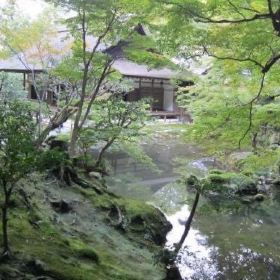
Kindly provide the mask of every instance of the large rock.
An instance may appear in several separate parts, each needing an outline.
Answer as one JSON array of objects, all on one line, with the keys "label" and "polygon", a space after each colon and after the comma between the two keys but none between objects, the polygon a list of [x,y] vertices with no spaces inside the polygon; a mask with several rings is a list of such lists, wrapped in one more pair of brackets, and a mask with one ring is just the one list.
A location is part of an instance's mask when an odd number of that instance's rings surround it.
[{"label": "large rock", "polygon": [[[118,205],[118,208],[121,209],[122,221],[122,228],[127,234],[136,239],[143,242],[143,240],[148,241],[160,246],[164,246],[166,242],[166,236],[168,232],[172,229],[172,226],[163,213],[157,208],[151,205],[136,201],[131,202],[133,203],[127,203],[122,205]],[[111,214],[111,221],[112,219],[112,212],[108,212]]]},{"label": "large rock", "polygon": [[155,208],[154,207],[154,211],[149,214],[147,213],[143,215],[141,215],[141,219],[136,220],[141,221],[145,234],[145,236],[150,236],[152,241],[157,245],[162,246],[166,243],[166,236],[168,232],[172,229],[172,225],[167,220],[165,216],[159,209]]},{"label": "large rock", "polygon": [[249,178],[245,178],[238,186],[237,184],[238,189],[237,189],[236,193],[240,195],[256,195],[258,192],[257,184],[251,179]]},{"label": "large rock", "polygon": [[222,194],[228,196],[234,196],[255,195],[258,193],[257,182],[249,177],[245,175],[231,172],[222,172],[224,173],[216,172],[211,172],[206,179],[202,180],[202,185],[205,192],[211,193]]},{"label": "large rock", "polygon": [[[141,214],[136,213],[127,219],[127,223],[126,230],[131,233],[136,234],[140,237],[141,236],[146,240],[155,243],[156,245],[163,246],[166,242],[166,236],[168,232],[172,229],[172,226],[167,220],[163,213],[158,209],[154,208],[154,211],[144,212]],[[151,207],[150,205],[146,207]]]}]

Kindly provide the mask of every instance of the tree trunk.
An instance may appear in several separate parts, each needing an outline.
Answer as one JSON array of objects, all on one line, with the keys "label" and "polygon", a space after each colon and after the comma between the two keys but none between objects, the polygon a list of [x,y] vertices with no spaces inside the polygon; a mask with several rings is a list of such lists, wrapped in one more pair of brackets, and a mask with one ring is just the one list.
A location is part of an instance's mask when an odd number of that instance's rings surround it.
[{"label": "tree trunk", "polygon": [[176,244],[175,252],[178,253],[182,246],[189,232],[194,215],[199,201],[200,196],[200,192],[198,191],[197,190],[193,206],[187,221],[186,220],[185,228],[184,232],[179,242],[179,243]]},{"label": "tree trunk", "polygon": [[4,192],[4,196],[5,196],[3,205],[2,206],[2,226],[3,244],[3,249],[2,258],[6,258],[10,256],[9,240],[8,235],[8,210],[10,201],[11,189],[9,191],[7,188],[7,184],[5,183],[3,184]]},{"label": "tree trunk", "polygon": [[8,220],[7,209],[7,205],[3,205],[2,208],[2,225],[3,243],[3,256],[9,255],[10,250],[9,248],[8,231]]},{"label": "tree trunk", "polygon": [[58,128],[64,123],[76,112],[76,108],[74,107],[70,107],[70,106],[62,109],[62,111],[57,113],[56,114],[50,121],[50,122],[46,128],[42,131],[41,132],[36,142],[36,145],[39,146],[45,141],[48,136],[50,132]]},{"label": "tree trunk", "polygon": [[76,154],[76,145],[78,140],[79,134],[79,128],[78,126],[74,124],[73,130],[72,131],[70,144],[69,149],[69,153],[70,157],[72,157],[73,158]]},{"label": "tree trunk", "polygon": [[103,158],[104,154],[108,148],[112,145],[116,138],[112,138],[111,140],[107,142],[107,144],[103,147],[98,156],[96,161],[95,166],[96,168],[100,165]]},{"label": "tree trunk", "polygon": [[257,148],[257,141],[258,133],[254,133],[252,140],[252,146],[255,151]]},{"label": "tree trunk", "polygon": [[82,115],[84,103],[86,95],[86,90],[88,79],[89,65],[86,63],[84,63],[85,69],[84,69],[82,86],[81,97],[78,105],[78,109],[75,117],[74,126],[72,132],[69,150],[70,157],[74,157],[76,153],[76,145],[78,140],[80,129],[81,128],[80,123]]}]

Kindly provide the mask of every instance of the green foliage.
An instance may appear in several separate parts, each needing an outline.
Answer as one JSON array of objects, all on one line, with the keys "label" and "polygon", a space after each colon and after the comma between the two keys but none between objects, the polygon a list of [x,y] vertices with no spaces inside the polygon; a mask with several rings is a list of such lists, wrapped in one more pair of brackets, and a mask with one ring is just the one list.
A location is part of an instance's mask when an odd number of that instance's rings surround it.
[{"label": "green foliage", "polygon": [[62,151],[57,148],[56,149],[48,150],[41,154],[39,166],[40,170],[56,170],[56,169],[71,163],[69,156],[65,151]]},{"label": "green foliage", "polygon": [[36,142],[36,125],[33,117],[31,108],[27,104],[17,100],[6,100],[0,104],[0,177],[1,199],[3,242],[3,256],[8,257],[10,253],[8,233],[8,213],[11,206],[11,198],[18,190],[18,183],[32,172],[41,170],[45,168],[47,164],[57,164],[57,162],[61,161],[61,157],[51,151],[52,152],[45,152],[37,147]]},{"label": "green foliage", "polygon": [[19,60],[23,67],[24,67],[31,71],[34,69],[29,65],[35,65],[41,69],[47,69],[49,62],[59,53],[55,46],[53,46],[50,38],[54,38],[56,34],[54,30],[53,20],[56,16],[56,12],[52,10],[49,10],[42,12],[39,18],[32,21],[28,18],[24,17],[22,13],[16,7],[14,2],[8,10],[8,11],[4,9],[1,19],[0,35],[0,57],[2,52],[2,54],[5,58],[18,55],[17,59]]},{"label": "green foliage", "polygon": [[17,98],[21,98],[23,99],[27,97],[27,91],[23,89],[22,80],[22,75],[20,74],[15,74],[3,72],[0,72],[0,98],[1,100]]},{"label": "green foliage", "polygon": [[[241,140],[250,124],[249,109],[249,102],[254,98],[259,86],[259,81],[252,77],[245,76],[240,72],[228,76],[228,74],[222,74],[225,63],[221,62],[215,64],[209,74],[197,81],[197,85],[187,89],[181,88],[178,94],[178,102],[189,111],[193,113],[194,123],[190,125],[185,137],[194,142],[204,146],[209,153],[215,153],[219,156],[224,156],[233,151],[238,149],[240,138]],[[263,96],[253,108],[253,117],[250,130],[242,142],[242,148],[249,149],[266,149],[268,154],[275,154],[270,162],[267,160],[264,152],[259,152],[257,157],[260,168],[273,165],[276,159],[277,152],[270,151],[273,145],[277,151],[280,112],[279,101],[277,98],[270,98],[275,94],[272,90],[274,85],[267,84],[263,92]],[[246,166],[239,163],[240,168],[249,169],[249,159]],[[256,169],[256,164],[253,165],[251,169]]]},{"label": "green foliage", "polygon": [[35,124],[30,109],[23,103],[16,101],[6,101],[0,103],[0,173],[1,201],[2,218],[3,246],[3,257],[9,257],[10,253],[8,233],[8,211],[10,207],[11,197],[14,193],[15,187],[19,180],[20,180],[30,172],[38,168],[37,164],[39,159],[39,154],[35,144],[35,132],[36,134]]},{"label": "green foliage", "polygon": [[[119,141],[116,143],[120,150],[127,154],[127,155],[138,163],[139,163],[146,167],[155,172],[160,173],[160,171],[158,167],[154,162],[152,158],[147,155],[144,150],[141,146],[141,140],[139,139],[131,139],[127,140],[123,141]],[[142,135],[140,134],[140,132],[138,136]]]},{"label": "green foliage", "polygon": [[[127,102],[123,101],[121,96],[113,95],[106,100],[102,100],[96,101],[89,118],[92,123],[82,130],[79,140],[79,144],[83,151],[85,156],[88,152],[90,147],[97,144],[102,146],[100,154],[103,158],[103,153],[114,144],[119,143],[131,142],[135,141],[140,134],[139,133],[140,129],[144,126],[144,124],[147,119],[147,114],[146,110],[148,109],[149,105],[145,99],[137,102]],[[97,161],[101,161],[100,157]]]},{"label": "green foliage", "polygon": [[96,263],[99,263],[100,261],[98,254],[96,253],[94,249],[87,246],[86,245],[85,243],[79,240],[75,239],[71,239],[69,240],[70,244],[70,247],[74,250],[75,254],[77,257],[90,260]]},{"label": "green foliage", "polygon": [[241,169],[242,169],[245,174],[258,173],[270,171],[276,172],[274,173],[279,174],[280,168],[280,150],[279,148],[275,150],[260,149],[254,154],[253,154],[246,158],[237,162],[237,166]]},{"label": "green foliage", "polygon": [[18,101],[8,101],[0,104],[0,163],[1,167],[0,174],[0,178],[2,181],[15,183],[28,172],[36,168],[36,162],[38,158],[38,151],[34,145],[35,141],[35,134],[36,130],[31,111],[26,105],[21,103]]},{"label": "green foliage", "polygon": [[137,63],[141,64],[145,64],[152,68],[158,68],[167,67],[175,69],[179,68],[167,57],[165,56],[157,50],[157,46],[156,42],[153,37],[143,36],[136,34],[130,39],[130,43],[125,47],[124,51],[127,58]]},{"label": "green foliage", "polygon": [[[187,59],[192,57],[191,65],[201,57],[202,67],[211,68],[211,72],[196,80],[196,86],[192,88],[181,89],[178,95],[178,103],[194,114],[194,123],[190,128],[187,134],[189,139],[204,145],[209,152],[221,154],[228,153],[239,148],[240,143],[243,149],[262,148],[271,149],[273,135],[278,130],[280,113],[279,106],[279,67],[278,58],[280,51],[279,31],[271,19],[279,10],[279,2],[271,1],[271,10],[269,6],[270,1],[206,1],[180,0],[178,1],[169,1],[161,6],[163,20],[159,21],[158,28],[161,32],[158,41],[162,49],[172,55]],[[264,88],[260,89],[263,73],[265,73]],[[209,61],[209,55],[215,57]],[[267,133],[269,129],[271,134]]]},{"label": "green foliage", "polygon": [[147,118],[147,109],[149,108],[149,104],[146,100],[142,100],[137,102],[127,102],[123,101],[121,96],[113,96],[106,100],[97,101],[95,105],[91,114],[90,119],[95,123],[94,131],[97,136],[99,132],[100,134],[99,139],[105,139],[117,137],[120,137],[124,140],[133,140],[134,137],[137,136],[139,131],[143,126]]}]

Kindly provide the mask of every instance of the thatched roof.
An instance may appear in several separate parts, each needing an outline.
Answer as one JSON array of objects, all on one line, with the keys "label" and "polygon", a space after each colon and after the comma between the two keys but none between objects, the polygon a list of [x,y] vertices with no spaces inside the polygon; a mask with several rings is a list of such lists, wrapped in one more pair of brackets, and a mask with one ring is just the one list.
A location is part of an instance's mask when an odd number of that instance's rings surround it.
[{"label": "thatched roof", "polygon": [[125,76],[138,77],[152,78],[169,79],[175,78],[177,76],[177,72],[168,68],[156,69],[150,69],[147,65],[139,64],[135,63],[124,58],[122,59],[118,59],[114,62],[113,67],[123,75]]},{"label": "thatched roof", "polygon": [[[56,32],[53,38],[51,38],[49,44],[53,51],[51,58],[46,52],[43,56],[43,60],[47,61],[47,63],[42,63],[42,59],[34,59],[34,53],[32,56],[32,52],[36,52],[36,49],[27,51],[27,55],[19,54],[5,60],[0,60],[0,71],[12,72],[27,73],[31,71],[38,72],[42,72],[47,69],[51,68],[60,60],[67,55],[71,53],[71,48],[73,44],[73,38],[66,34],[67,31],[59,30],[61,31]],[[107,53],[114,57],[115,61],[113,67],[123,75],[133,77],[142,77],[151,78],[170,79],[175,78],[178,74],[178,72],[168,68],[151,69],[148,65],[136,63],[126,58],[122,49],[128,44],[126,41],[119,41],[119,43],[113,46],[100,45],[99,50]],[[134,28],[136,32],[143,36],[148,36],[148,31],[140,24]],[[94,45],[97,39],[91,35],[88,39],[88,45],[89,47]],[[31,58],[25,59],[30,56]]]}]

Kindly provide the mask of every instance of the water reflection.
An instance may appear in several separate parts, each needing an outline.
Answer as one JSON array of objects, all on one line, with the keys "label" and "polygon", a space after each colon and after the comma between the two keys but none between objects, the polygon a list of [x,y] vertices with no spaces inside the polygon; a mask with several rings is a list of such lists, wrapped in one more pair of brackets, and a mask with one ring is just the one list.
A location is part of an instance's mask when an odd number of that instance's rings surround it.
[{"label": "water reflection", "polygon": [[[258,204],[246,205],[231,203],[227,206],[224,201],[212,200],[212,205],[202,199],[198,213],[196,213],[193,225],[177,260],[183,278],[189,280],[280,280],[280,271],[279,267],[280,261],[280,205],[279,192],[270,195],[274,198]],[[169,220],[173,225],[173,230],[168,234],[166,246],[172,247],[174,243],[178,242],[184,229],[184,224],[189,214],[189,206],[192,202],[192,194],[188,193],[184,185],[176,183],[179,168],[181,173],[192,173],[198,176],[204,176],[208,168],[215,167],[216,163],[212,158],[206,158],[195,148],[182,143],[177,139],[155,139],[151,142],[147,142],[143,147],[151,157],[162,172],[158,173],[132,162],[124,157],[117,165],[115,175],[109,185],[111,189],[122,195],[140,199],[144,201],[150,201],[165,212]]]},{"label": "water reflection", "polygon": [[[177,259],[177,264],[179,268],[181,275],[184,279],[213,279],[219,274],[217,262],[211,257],[219,250],[213,246],[208,246],[207,236],[201,234],[197,229],[191,228]],[[166,247],[172,250],[174,243],[178,243],[184,231],[184,226],[187,219],[190,213],[189,209],[190,208],[186,205],[181,208],[181,210],[172,215],[167,217],[172,224],[173,228],[167,236],[167,240]]]}]

